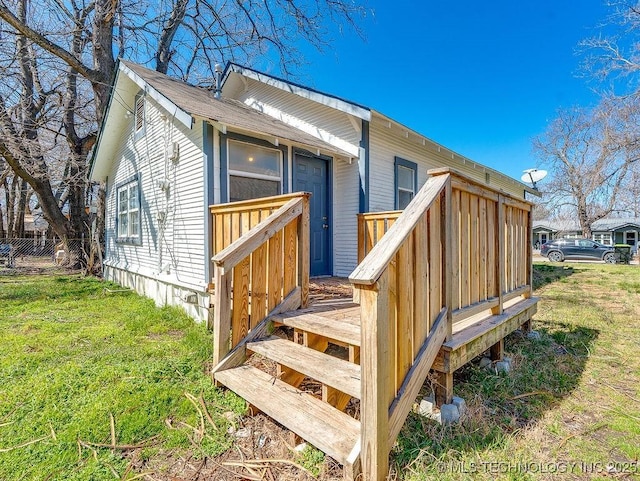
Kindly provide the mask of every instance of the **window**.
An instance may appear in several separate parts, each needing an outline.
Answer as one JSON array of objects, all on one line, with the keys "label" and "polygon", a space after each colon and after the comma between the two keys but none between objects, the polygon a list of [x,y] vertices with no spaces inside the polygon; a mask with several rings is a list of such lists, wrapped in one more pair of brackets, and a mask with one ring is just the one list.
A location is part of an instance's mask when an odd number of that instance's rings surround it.
[{"label": "window", "polygon": [[140,195],[138,178],[134,179],[122,184],[117,187],[117,236],[119,241],[128,241],[135,242],[140,240]]},{"label": "window", "polygon": [[594,233],[593,236],[593,240],[596,242],[606,245],[612,245],[612,238],[611,233]]},{"label": "window", "polygon": [[395,183],[396,187],[395,202],[395,209],[405,209],[414,197],[416,193],[417,183],[417,164],[401,158],[397,157],[395,159]]},{"label": "window", "polygon": [[135,137],[136,140],[144,135],[145,125],[145,100],[143,94],[138,94],[135,99],[134,127]]},{"label": "window", "polygon": [[280,150],[233,140],[228,140],[229,175],[229,202],[279,195],[282,191],[282,154]]}]

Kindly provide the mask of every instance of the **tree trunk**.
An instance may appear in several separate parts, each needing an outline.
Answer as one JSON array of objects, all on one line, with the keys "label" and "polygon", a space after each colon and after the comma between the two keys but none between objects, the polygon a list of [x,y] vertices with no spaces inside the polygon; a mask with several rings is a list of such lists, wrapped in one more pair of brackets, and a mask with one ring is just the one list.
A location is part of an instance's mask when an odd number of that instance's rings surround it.
[{"label": "tree trunk", "polygon": [[107,106],[111,89],[112,80],[115,73],[115,58],[113,52],[113,30],[118,0],[97,0],[95,3],[95,11],[93,19],[92,39],[93,53],[93,62],[94,78],[88,78],[92,85],[93,90],[95,94],[97,122],[101,123]]},{"label": "tree trunk", "polygon": [[171,15],[164,25],[160,37],[156,54],[156,71],[166,74],[174,51],[173,44],[173,40],[177,31],[183,22],[188,4],[188,0],[176,0]]},{"label": "tree trunk", "polygon": [[26,209],[28,198],[29,190],[28,185],[26,181],[20,178],[20,189],[18,202],[17,209],[15,214],[14,231],[14,238],[26,238],[25,227],[25,221]]}]

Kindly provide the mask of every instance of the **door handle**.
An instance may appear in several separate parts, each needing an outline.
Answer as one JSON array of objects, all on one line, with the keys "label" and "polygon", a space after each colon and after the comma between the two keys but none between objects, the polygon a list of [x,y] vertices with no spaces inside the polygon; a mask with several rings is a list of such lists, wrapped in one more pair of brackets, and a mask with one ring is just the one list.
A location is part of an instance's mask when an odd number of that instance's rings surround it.
[{"label": "door handle", "polygon": [[323,224],[323,229],[328,229],[329,227],[329,225],[327,224]]}]

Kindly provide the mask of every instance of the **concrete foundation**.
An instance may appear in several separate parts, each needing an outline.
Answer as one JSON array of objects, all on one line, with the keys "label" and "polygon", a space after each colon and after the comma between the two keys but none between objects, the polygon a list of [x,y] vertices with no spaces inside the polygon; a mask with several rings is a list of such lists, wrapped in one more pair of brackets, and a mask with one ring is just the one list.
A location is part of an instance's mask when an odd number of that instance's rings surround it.
[{"label": "concrete foundation", "polygon": [[466,412],[466,402],[460,397],[454,396],[451,404],[444,404],[438,409],[436,406],[433,394],[422,399],[417,412],[421,415],[444,425],[457,423]]}]

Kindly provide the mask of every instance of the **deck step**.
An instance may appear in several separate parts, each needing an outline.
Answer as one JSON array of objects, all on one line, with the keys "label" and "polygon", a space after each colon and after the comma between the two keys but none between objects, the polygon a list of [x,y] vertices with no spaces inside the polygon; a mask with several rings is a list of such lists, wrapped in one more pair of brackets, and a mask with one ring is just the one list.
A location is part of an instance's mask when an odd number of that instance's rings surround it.
[{"label": "deck step", "polygon": [[215,373],[215,379],[255,406],[263,412],[303,438],[342,464],[345,464],[360,435],[360,422],[320,400],[252,366],[245,365],[235,368]]},{"label": "deck step", "polygon": [[262,340],[248,344],[247,349],[273,360],[307,376],[356,398],[360,399],[360,389],[361,369],[358,365],[275,336],[271,336]]},{"label": "deck step", "polygon": [[291,327],[315,334],[353,346],[360,346],[361,340],[361,332],[360,325],[350,318],[346,319],[337,319],[334,317],[327,317],[314,313],[299,313],[293,311],[272,317],[273,321]]}]

